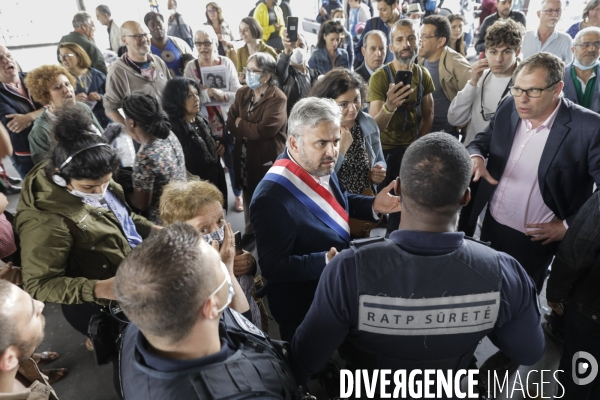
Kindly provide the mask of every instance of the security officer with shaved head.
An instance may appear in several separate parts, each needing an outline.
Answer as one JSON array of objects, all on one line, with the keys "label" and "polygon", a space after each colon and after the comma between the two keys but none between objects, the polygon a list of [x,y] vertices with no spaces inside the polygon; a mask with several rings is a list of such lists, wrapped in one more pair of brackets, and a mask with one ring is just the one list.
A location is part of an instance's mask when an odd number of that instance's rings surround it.
[{"label": "security officer with shaved head", "polygon": [[304,382],[312,374],[321,370],[336,348],[346,361],[348,369],[406,371],[431,369],[456,372],[468,367],[479,341],[487,335],[495,345],[523,365],[532,365],[542,357],[545,345],[534,283],[515,259],[467,237],[456,229],[459,210],[470,201],[469,183],[471,172],[471,161],[465,148],[449,134],[431,133],[417,140],[406,150],[394,191],[400,195],[402,217],[399,227],[389,238],[371,238],[354,241],[349,249],[342,251],[324,269],[310,310],[295,334],[292,345],[292,364],[298,382]]}]

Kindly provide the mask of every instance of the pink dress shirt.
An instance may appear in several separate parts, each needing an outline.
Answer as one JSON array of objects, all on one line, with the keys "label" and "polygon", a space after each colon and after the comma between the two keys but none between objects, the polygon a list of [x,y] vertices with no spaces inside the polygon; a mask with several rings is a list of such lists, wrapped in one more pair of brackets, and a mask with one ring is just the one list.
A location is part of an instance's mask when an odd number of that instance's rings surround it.
[{"label": "pink dress shirt", "polygon": [[490,202],[490,211],[495,220],[502,224],[524,233],[526,232],[525,224],[550,222],[557,218],[543,201],[538,180],[538,170],[541,157],[560,106],[560,102],[552,114],[538,127],[533,130],[531,121],[523,119],[519,122],[505,170],[494,193]]}]

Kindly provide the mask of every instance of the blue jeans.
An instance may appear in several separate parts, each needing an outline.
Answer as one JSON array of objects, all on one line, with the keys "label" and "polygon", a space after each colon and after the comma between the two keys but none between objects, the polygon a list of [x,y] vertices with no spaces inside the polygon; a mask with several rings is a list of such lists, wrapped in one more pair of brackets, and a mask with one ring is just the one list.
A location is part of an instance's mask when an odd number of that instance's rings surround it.
[{"label": "blue jeans", "polygon": [[232,144],[228,145],[223,157],[224,162],[226,167],[227,167],[230,178],[233,193],[236,197],[242,194],[241,190],[235,189],[235,175],[232,157],[232,152],[235,146]]},{"label": "blue jeans", "polygon": [[31,157],[32,156],[25,156],[13,155],[11,157],[13,165],[16,170],[23,180],[27,174],[35,165]]}]

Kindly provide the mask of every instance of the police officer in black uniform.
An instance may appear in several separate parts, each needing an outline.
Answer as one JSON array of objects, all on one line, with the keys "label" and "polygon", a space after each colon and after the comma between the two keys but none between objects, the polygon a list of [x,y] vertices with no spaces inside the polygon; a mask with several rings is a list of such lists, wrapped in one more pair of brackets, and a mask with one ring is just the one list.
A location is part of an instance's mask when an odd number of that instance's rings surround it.
[{"label": "police officer in black uniform", "polygon": [[373,238],[354,241],[350,248],[337,254],[324,270],[311,308],[303,322],[297,330],[292,343],[292,366],[298,382],[302,383],[312,374],[321,370],[336,348],[347,363],[347,369],[384,369],[401,370],[431,369],[452,370],[467,369],[479,341],[487,335],[495,345],[521,364],[532,365],[542,357],[545,345],[534,283],[514,258],[466,237],[455,229],[460,208],[470,201],[469,183],[471,175],[471,163],[468,152],[457,140],[445,133],[431,133],[417,140],[406,151],[394,191],[401,196],[402,216],[398,231],[393,232],[389,239]]},{"label": "police officer in black uniform", "polygon": [[115,280],[115,296],[131,322],[125,331],[120,357],[122,394],[124,399],[243,399],[250,398],[273,399],[294,399],[297,388],[281,346],[267,337],[240,313],[228,307],[234,294],[231,277],[233,256],[228,267],[220,259],[219,253],[210,246],[196,229],[186,224],[175,224],[163,229],[135,248],[119,267]]}]

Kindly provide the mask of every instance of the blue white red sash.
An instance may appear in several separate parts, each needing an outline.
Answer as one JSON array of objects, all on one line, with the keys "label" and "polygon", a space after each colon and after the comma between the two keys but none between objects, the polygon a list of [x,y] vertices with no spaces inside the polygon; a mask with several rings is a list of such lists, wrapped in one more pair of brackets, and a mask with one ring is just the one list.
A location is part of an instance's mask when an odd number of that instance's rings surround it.
[{"label": "blue white red sash", "polygon": [[276,161],[265,176],[264,179],[278,183],[286,188],[318,218],[337,233],[345,240],[349,242],[350,238],[349,217],[345,210],[328,190],[315,181],[315,179],[299,166],[291,160],[282,158]]}]

